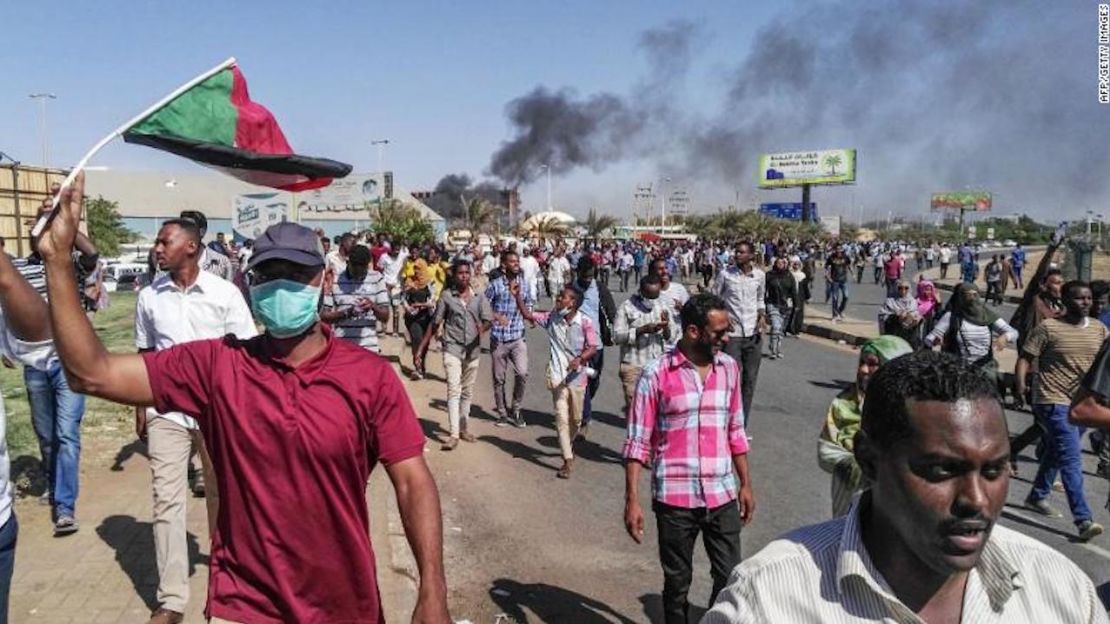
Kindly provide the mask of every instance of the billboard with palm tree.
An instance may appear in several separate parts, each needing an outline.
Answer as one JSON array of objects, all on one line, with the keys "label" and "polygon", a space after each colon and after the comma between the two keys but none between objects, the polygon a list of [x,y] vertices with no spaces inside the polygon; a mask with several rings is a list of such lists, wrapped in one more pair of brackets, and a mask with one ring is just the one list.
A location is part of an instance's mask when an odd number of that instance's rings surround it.
[{"label": "billboard with palm tree", "polygon": [[808,184],[812,185],[847,184],[854,183],[856,178],[856,149],[851,149],[801,151],[760,155],[758,171],[760,188],[770,188],[793,187]]}]

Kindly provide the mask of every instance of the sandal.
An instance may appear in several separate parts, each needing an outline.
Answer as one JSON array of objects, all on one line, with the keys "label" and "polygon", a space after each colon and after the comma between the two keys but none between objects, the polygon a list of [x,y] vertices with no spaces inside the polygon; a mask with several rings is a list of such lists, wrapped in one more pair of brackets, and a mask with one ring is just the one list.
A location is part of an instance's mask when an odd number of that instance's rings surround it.
[{"label": "sandal", "polygon": [[563,465],[557,472],[556,476],[561,479],[569,479],[571,472],[571,462],[574,460],[565,460]]},{"label": "sandal", "polygon": [[469,443],[473,443],[477,441],[477,439],[475,435],[469,432],[462,432],[460,435],[460,439]]}]

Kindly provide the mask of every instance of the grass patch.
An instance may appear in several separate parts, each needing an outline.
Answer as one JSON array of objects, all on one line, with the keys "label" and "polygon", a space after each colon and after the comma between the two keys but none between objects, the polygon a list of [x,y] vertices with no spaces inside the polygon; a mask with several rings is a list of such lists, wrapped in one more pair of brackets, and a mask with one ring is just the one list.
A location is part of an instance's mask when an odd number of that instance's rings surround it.
[{"label": "grass patch", "polygon": [[[13,369],[0,367],[0,385],[7,413],[7,440],[10,456],[13,460],[13,478],[18,489],[26,490],[29,481],[35,478],[28,466],[37,464],[39,457],[38,442],[33,430],[21,365]],[[111,307],[97,313],[93,321],[95,330],[110,351],[134,353],[133,324],[136,296],[133,292],[111,293]],[[94,433],[112,433],[120,435],[132,435],[134,408],[91,397],[86,400],[86,410],[82,426],[83,434]]]}]

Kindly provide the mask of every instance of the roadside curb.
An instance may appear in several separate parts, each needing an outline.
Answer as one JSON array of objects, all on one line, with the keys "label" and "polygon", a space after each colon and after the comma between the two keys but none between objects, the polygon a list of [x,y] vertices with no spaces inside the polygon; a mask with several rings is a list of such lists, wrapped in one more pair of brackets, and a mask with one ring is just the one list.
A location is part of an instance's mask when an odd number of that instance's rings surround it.
[{"label": "roadside curb", "polygon": [[[1019,305],[1022,301],[1022,297],[1006,294],[1008,295],[1003,295],[1003,300],[1008,303]],[[937,289],[950,292],[954,290],[954,285],[939,283],[934,283]]]},{"label": "roadside curb", "polygon": [[842,341],[849,345],[856,346],[860,346],[866,342],[869,338],[860,336],[836,329],[811,323],[802,323],[801,328],[804,333],[831,340],[838,341]]}]

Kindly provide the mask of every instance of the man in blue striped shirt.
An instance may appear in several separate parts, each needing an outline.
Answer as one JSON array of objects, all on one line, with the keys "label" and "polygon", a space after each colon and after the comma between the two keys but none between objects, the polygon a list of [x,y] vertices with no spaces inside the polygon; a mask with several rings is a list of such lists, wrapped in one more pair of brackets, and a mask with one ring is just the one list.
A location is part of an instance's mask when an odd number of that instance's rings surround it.
[{"label": "man in blue striped shirt", "polygon": [[[527,345],[524,339],[524,320],[517,307],[514,295],[510,291],[509,284],[515,282],[520,284],[520,291],[527,308],[531,309],[535,302],[535,295],[521,277],[519,255],[512,250],[501,253],[501,275],[491,281],[484,294],[492,306],[496,321],[491,330],[490,348],[492,361],[495,403],[498,419],[495,425],[501,427],[512,424],[522,429],[526,424],[520,412],[528,375]],[[508,370],[510,364],[515,374],[511,406],[506,406],[505,389]]]}]

